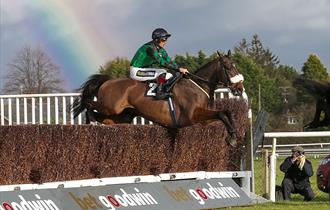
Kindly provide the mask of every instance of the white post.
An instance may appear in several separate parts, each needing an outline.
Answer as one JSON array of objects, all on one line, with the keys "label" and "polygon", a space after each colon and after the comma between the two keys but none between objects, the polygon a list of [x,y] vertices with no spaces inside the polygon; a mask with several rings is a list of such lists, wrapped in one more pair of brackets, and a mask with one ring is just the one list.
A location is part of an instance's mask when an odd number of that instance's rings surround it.
[{"label": "white post", "polygon": [[4,100],[2,97],[0,100],[0,107],[1,111],[0,115],[1,119],[1,125],[4,125]]},{"label": "white post", "polygon": [[25,98],[23,99],[24,107],[24,124],[27,124],[28,123],[28,119],[27,106],[27,98]]},{"label": "white post", "polygon": [[276,176],[276,153],[275,155],[276,149],[276,138],[273,138],[272,150],[272,154],[270,158],[270,188],[269,186],[270,192],[270,200],[274,202],[276,201],[275,198],[275,194]]},{"label": "white post", "polygon": [[32,101],[32,109],[31,107],[32,111],[32,124],[35,124],[36,123],[36,119],[35,104],[35,99],[33,96]]},{"label": "white post", "polygon": [[82,114],[80,113],[78,117],[78,124],[81,125],[82,123]]},{"label": "white post", "polygon": [[133,120],[133,124],[136,125],[137,123],[137,117],[134,117]]},{"label": "white post", "polygon": [[8,115],[9,125],[12,125],[12,101],[10,97],[8,100]]},{"label": "white post", "polygon": [[255,186],[254,171],[254,161],[253,146],[254,148],[253,139],[253,131],[252,114],[252,109],[250,108],[248,112],[248,117],[250,120],[250,131],[251,129],[250,136],[251,134],[250,139],[251,143],[250,145],[251,161],[251,170],[252,172],[251,177],[252,187],[251,192],[255,193],[255,188],[254,184]]},{"label": "white post", "polygon": [[62,98],[62,104],[63,114],[62,112],[63,116],[62,114],[63,120],[62,124],[64,124],[65,126],[66,122],[66,99],[64,95]]},{"label": "white post", "polygon": [[[75,124],[74,123],[74,116],[72,111],[70,111],[70,117],[71,125]],[[70,100],[70,106],[72,106],[74,101],[74,99],[71,95]]]},{"label": "white post", "polygon": [[16,98],[16,124],[19,125],[20,123],[20,102],[19,98]]},{"label": "white post", "polygon": [[47,97],[47,124],[50,124],[51,122],[51,117],[50,102],[50,97]]},{"label": "white post", "polygon": [[59,112],[58,108],[59,110],[58,103],[58,98],[59,97],[55,96],[55,103],[54,101],[55,105],[55,111],[54,109],[55,113],[55,124],[59,124]]},{"label": "white post", "polygon": [[39,124],[43,124],[43,104],[42,97],[39,97]]}]

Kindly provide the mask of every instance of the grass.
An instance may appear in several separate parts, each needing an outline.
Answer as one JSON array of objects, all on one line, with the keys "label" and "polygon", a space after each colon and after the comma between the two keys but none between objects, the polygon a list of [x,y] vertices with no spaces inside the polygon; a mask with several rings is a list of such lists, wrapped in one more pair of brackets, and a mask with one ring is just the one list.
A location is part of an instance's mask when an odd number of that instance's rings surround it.
[{"label": "grass", "polygon": [[272,203],[260,204],[252,206],[242,207],[230,207],[231,209],[240,210],[284,210],[282,209],[289,210],[329,210],[330,202],[318,203],[320,202],[302,202],[292,201],[290,202],[280,202]]},{"label": "grass", "polygon": [[[317,210],[330,209],[330,201],[329,194],[325,193],[321,191],[317,188],[316,179],[316,171],[320,161],[324,157],[317,158],[313,158],[306,156],[312,163],[314,173],[310,180],[312,188],[316,196],[313,201],[309,202],[303,202],[303,196],[296,194],[292,194],[292,201],[283,201],[272,203],[258,204],[258,205],[243,207],[230,207],[231,209],[244,210],[251,210],[249,209],[259,210],[263,209],[270,210],[283,210],[281,209],[290,210],[312,210],[316,209]],[[255,192],[259,195],[263,194],[263,183],[262,179],[263,175],[263,164],[261,159],[259,159],[254,161],[255,173]],[[278,157],[276,165],[276,184],[280,186],[285,174],[279,170],[280,164],[284,161],[285,157]]]}]

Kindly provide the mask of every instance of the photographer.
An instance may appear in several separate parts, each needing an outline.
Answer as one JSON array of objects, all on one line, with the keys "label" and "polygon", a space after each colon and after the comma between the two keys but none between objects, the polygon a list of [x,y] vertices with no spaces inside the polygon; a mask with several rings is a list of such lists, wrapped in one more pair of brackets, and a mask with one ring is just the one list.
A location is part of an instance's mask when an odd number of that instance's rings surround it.
[{"label": "photographer", "polygon": [[280,170],[286,174],[282,182],[282,187],[283,197],[286,201],[291,199],[290,193],[298,193],[304,196],[304,201],[308,201],[312,200],[315,196],[312,190],[309,179],[313,175],[313,171],[311,163],[304,155],[304,151],[302,147],[297,146],[292,148],[292,155],[286,158],[280,166]]}]

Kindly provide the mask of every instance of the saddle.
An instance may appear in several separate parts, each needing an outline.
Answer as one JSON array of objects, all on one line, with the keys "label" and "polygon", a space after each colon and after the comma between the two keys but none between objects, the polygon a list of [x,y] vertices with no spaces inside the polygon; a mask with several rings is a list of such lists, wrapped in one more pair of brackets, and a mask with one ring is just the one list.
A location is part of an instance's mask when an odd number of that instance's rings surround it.
[{"label": "saddle", "polygon": [[[155,80],[147,81],[147,86],[145,96],[155,97],[155,99],[160,100],[167,99],[170,95],[171,97],[171,91],[176,83],[182,78],[182,74],[178,72],[179,73],[175,73],[175,75],[168,80],[164,82],[164,78],[157,78],[156,82]],[[162,76],[161,74],[160,77]]]}]

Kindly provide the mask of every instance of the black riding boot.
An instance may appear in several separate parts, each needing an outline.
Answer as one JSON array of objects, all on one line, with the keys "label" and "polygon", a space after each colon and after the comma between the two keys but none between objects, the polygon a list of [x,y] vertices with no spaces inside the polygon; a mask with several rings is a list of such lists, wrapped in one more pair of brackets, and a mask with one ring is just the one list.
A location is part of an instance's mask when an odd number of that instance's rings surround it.
[{"label": "black riding boot", "polygon": [[170,93],[166,91],[165,84],[159,84],[156,91],[156,96],[154,97],[158,100],[162,100],[165,99],[172,94],[170,94]]},{"label": "black riding boot", "polygon": [[156,95],[156,97],[155,98],[159,100],[165,99],[172,94],[169,92],[171,91],[175,83],[182,77],[181,73],[177,72],[179,73],[175,73],[173,77],[166,81],[166,83],[159,84],[157,88]]}]

